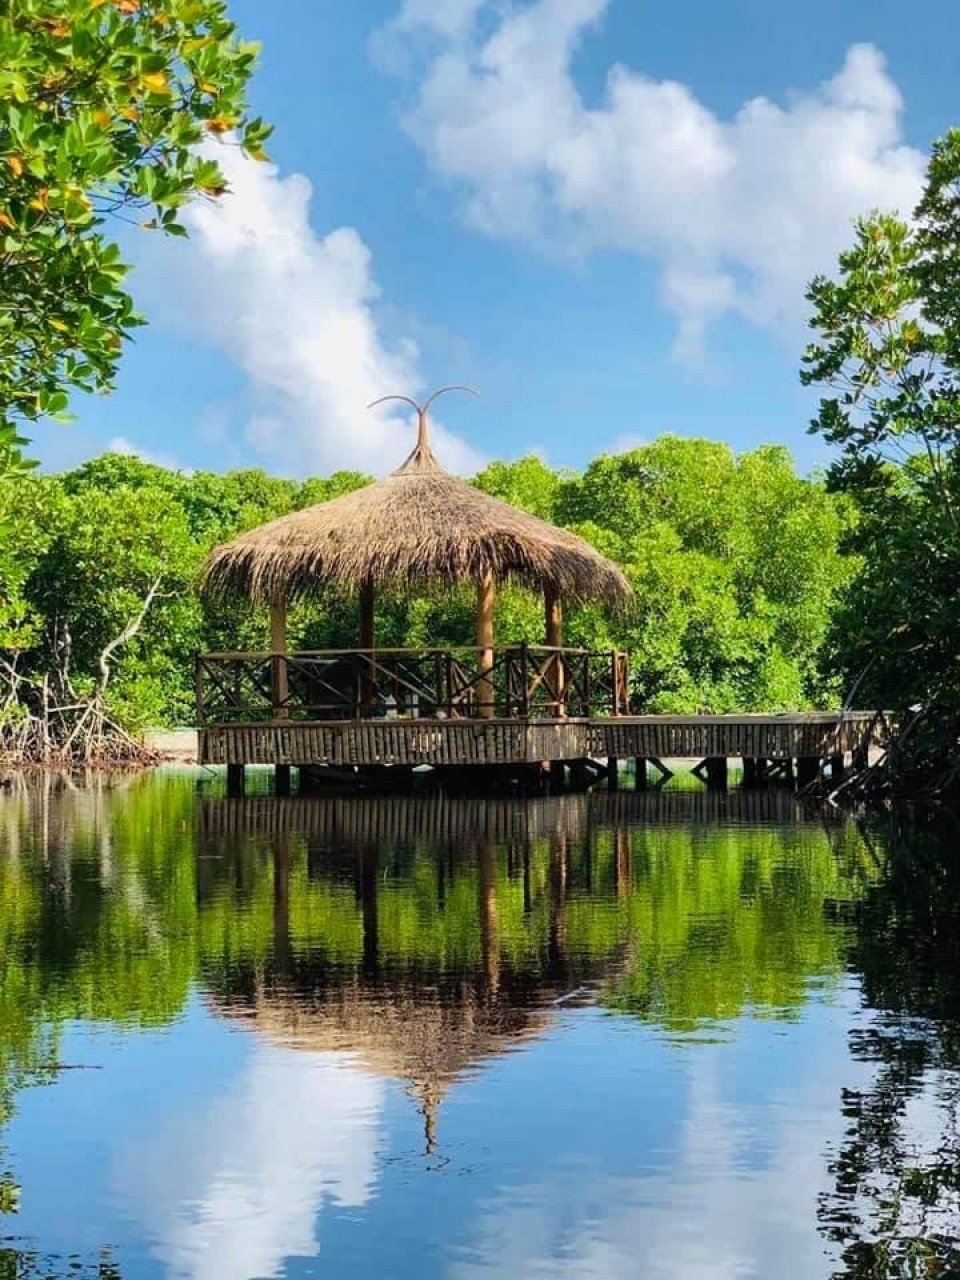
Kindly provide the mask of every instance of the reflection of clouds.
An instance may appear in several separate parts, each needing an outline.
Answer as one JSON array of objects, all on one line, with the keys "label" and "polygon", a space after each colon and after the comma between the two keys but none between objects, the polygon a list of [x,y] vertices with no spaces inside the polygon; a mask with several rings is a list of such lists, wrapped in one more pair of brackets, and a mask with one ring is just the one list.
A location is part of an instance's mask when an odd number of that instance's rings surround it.
[{"label": "reflection of clouds", "polygon": [[[694,1049],[677,1067],[687,1083],[685,1114],[678,1148],[636,1150],[636,1174],[610,1176],[594,1163],[560,1165],[537,1182],[507,1186],[485,1203],[450,1273],[457,1280],[533,1277],[543,1280],[680,1280],[821,1280],[825,1272],[825,1244],[817,1229],[818,1195],[829,1183],[824,1150],[841,1136],[840,1089],[852,1079],[842,1018],[837,1020],[834,1032],[804,1073],[786,1069],[783,1085],[757,1083],[752,1093],[747,1091],[756,1054],[782,1061],[785,1047],[753,1044],[747,1061],[721,1046]],[[644,1108],[643,1095],[618,1104]],[[799,1052],[800,1041],[786,1040]]]},{"label": "reflection of clouds", "polygon": [[286,1257],[318,1255],[315,1220],[326,1202],[359,1208],[368,1202],[375,1188],[378,1130],[384,1083],[358,1069],[345,1055],[256,1046],[247,1070],[211,1102],[208,1097],[153,1140],[148,1155],[129,1153],[119,1173],[128,1207],[155,1240],[154,1250],[173,1276],[199,1280],[241,1280],[279,1275]]}]

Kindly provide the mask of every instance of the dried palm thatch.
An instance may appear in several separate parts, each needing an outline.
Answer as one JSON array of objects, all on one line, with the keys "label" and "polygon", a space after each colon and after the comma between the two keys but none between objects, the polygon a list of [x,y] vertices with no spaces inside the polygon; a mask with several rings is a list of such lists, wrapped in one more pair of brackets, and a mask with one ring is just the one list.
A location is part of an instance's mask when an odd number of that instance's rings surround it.
[{"label": "dried palm thatch", "polygon": [[213,550],[204,568],[203,589],[209,593],[238,592],[259,603],[279,604],[288,600],[310,597],[329,584],[352,593],[367,587],[405,590],[431,583],[479,582],[489,573],[497,583],[509,580],[574,601],[597,600],[617,608],[630,597],[630,587],[620,570],[577,535],[514,508],[445,471],[430,448],[422,421],[417,445],[400,468],[382,481],[260,526]]},{"label": "dried palm thatch", "polygon": [[481,999],[469,984],[443,1001],[434,993],[417,992],[401,984],[379,992],[345,984],[342,989],[320,993],[258,991],[251,1006],[217,1002],[217,1011],[252,1023],[269,1041],[289,1047],[317,1051],[343,1050],[357,1055],[374,1072],[429,1086],[441,1093],[455,1079],[488,1056],[494,1056],[537,1036],[551,1023],[553,1011],[546,1000],[543,1008],[527,1009]]}]

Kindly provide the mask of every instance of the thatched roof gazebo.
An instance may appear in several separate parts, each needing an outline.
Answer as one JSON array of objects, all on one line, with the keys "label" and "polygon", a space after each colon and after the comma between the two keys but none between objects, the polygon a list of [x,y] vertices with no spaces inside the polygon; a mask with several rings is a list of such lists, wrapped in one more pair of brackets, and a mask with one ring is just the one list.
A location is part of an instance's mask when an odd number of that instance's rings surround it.
[{"label": "thatched roof gazebo", "polygon": [[443,388],[422,405],[398,396],[417,411],[418,431],[415,447],[400,467],[387,478],[321,504],[285,516],[248,531],[212,552],[205,567],[203,585],[207,592],[234,591],[271,608],[271,651],[287,653],[286,612],[289,601],[311,597],[330,585],[360,597],[359,649],[370,652],[375,648],[374,605],[379,591],[403,591],[430,583],[476,585],[476,645],[488,667],[492,664],[494,599],[498,584],[512,581],[543,593],[545,604],[545,644],[562,646],[562,603],[596,600],[615,608],[629,599],[630,587],[620,570],[579,536],[515,508],[445,471],[429,445],[427,411],[437,396],[455,388]]}]

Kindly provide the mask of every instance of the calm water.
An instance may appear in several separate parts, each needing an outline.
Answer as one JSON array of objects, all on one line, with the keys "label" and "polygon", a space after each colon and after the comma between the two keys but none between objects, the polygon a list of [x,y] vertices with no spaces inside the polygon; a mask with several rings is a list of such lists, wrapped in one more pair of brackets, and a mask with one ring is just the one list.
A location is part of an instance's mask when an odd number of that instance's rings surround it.
[{"label": "calm water", "polygon": [[0,800],[0,1279],[58,1276],[234,1280],[286,1276],[484,1280],[502,1277],[704,1280],[960,1275],[960,853],[932,834],[805,814],[791,796],[603,795],[515,803],[442,800],[227,800],[197,776],[159,775],[122,783],[69,786],[46,779]]}]

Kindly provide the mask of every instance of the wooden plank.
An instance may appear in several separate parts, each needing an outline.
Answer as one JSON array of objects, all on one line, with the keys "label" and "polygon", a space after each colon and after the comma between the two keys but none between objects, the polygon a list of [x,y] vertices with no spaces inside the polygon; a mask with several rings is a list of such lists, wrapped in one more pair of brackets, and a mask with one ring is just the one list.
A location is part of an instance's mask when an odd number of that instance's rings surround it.
[{"label": "wooden plank", "polygon": [[207,724],[198,729],[199,758],[203,764],[330,764],[338,767],[369,764],[499,764],[592,758],[745,758],[765,760],[826,759],[844,752],[861,751],[874,733],[873,713],[860,712],[843,715],[824,713],[794,717],[626,717],[593,719],[559,718],[538,720],[506,719],[309,721],[229,725]]}]

